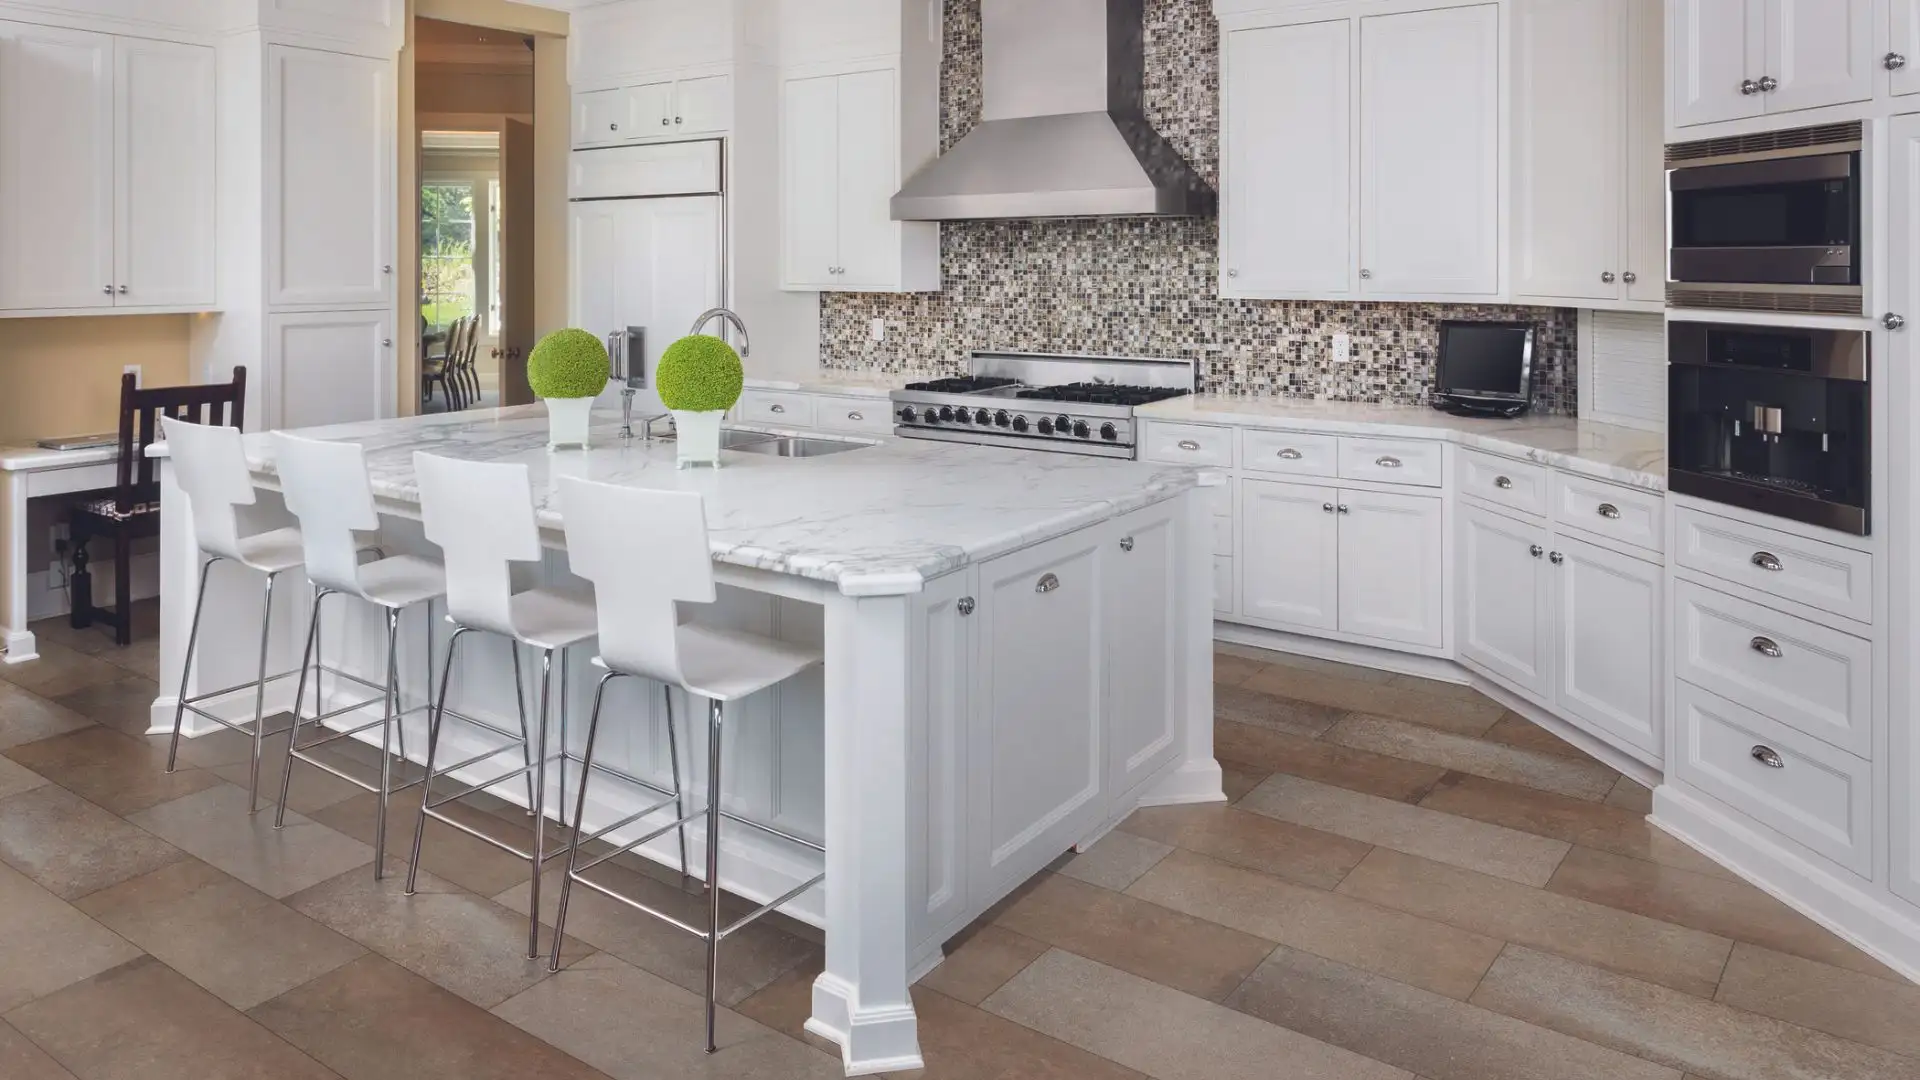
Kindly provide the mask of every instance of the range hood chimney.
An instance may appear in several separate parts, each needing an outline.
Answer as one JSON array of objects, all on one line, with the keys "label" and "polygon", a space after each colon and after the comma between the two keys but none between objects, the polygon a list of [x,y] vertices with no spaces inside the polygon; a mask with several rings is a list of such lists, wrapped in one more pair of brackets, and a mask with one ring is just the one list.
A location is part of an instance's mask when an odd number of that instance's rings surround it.
[{"label": "range hood chimney", "polygon": [[1143,107],[1144,59],[1143,0],[981,0],[983,30],[983,111],[981,122],[954,147],[911,177],[890,203],[895,220],[939,220],[1111,216],[1205,216],[1216,211],[1217,194],[1147,122]]}]

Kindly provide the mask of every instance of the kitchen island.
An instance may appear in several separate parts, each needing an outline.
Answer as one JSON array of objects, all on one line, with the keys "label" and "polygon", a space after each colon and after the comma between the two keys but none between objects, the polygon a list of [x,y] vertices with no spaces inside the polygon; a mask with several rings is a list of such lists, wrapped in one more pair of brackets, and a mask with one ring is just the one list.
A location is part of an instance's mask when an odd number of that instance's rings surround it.
[{"label": "kitchen island", "polygon": [[[811,1031],[839,1042],[849,1075],[918,1067],[921,1061],[908,985],[941,960],[941,943],[1068,848],[1091,843],[1138,805],[1222,799],[1211,743],[1211,512],[1197,490],[1225,478],[1187,467],[898,439],[746,445],[725,452],[723,469],[677,470],[673,442],[620,441],[612,415],[599,416],[592,450],[548,452],[544,411],[538,406],[317,428],[304,433],[364,446],[388,552],[437,553],[421,536],[414,452],[529,465],[546,553],[515,585],[569,581],[556,478],[569,475],[629,486],[698,491],[705,497],[719,601],[697,617],[823,647],[823,666],[730,709],[726,806],[825,846],[826,883],[784,910],[825,930],[825,970],[814,983]],[[223,565],[212,576],[190,695],[248,680],[257,646],[259,580]],[[654,783],[670,779],[665,710],[657,686],[624,679],[610,688],[598,759]],[[166,694],[179,687],[198,564],[188,511],[169,467],[163,471],[162,676]],[[720,882],[731,891],[764,901],[821,871],[819,854],[738,828],[724,832]],[[480,638],[461,649],[449,709],[503,726],[514,723],[516,692],[508,643]],[[384,670],[376,614],[330,608],[321,638],[326,664],[372,679]],[[244,514],[250,531],[291,523],[278,496],[269,438],[251,434],[245,444],[261,499]],[[399,662],[408,706],[425,701],[431,629],[436,613],[408,612]],[[571,658],[559,703],[568,749],[580,751],[593,676],[588,646]],[[290,579],[275,602],[274,671],[294,667],[309,589]],[[590,830],[645,807],[640,788],[596,780],[584,820]],[[441,760],[461,760],[486,746],[449,721]],[[703,734],[696,724],[683,755],[699,800]],[[404,743],[415,760],[425,757],[424,715],[408,717]],[[677,868],[671,834],[640,850]],[[274,684],[269,709],[292,706],[293,679]],[[171,727],[174,697],[154,702],[154,729]],[[250,691],[220,704],[224,714],[251,716]],[[366,696],[357,688],[328,684],[330,705]],[[556,816],[562,777],[552,776],[547,814]],[[495,793],[513,800],[526,788],[506,783]],[[627,836],[653,830],[644,818]]]}]

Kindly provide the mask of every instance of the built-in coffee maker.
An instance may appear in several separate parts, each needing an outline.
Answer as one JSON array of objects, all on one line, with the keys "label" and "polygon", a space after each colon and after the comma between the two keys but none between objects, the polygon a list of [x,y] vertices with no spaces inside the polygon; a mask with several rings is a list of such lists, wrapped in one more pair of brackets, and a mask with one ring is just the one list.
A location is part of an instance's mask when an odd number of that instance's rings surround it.
[{"label": "built-in coffee maker", "polygon": [[1869,534],[1870,448],[1869,338],[1865,332],[1672,321],[1669,325],[1669,487],[1675,492],[1858,535]]}]

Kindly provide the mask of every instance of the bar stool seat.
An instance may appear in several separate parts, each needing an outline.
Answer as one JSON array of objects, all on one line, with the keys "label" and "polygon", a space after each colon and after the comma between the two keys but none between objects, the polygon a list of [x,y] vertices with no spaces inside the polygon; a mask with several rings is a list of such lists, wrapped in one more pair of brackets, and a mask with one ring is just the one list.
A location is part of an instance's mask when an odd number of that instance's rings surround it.
[{"label": "bar stool seat", "polygon": [[360,598],[385,608],[399,609],[443,597],[446,592],[446,578],[444,566],[435,561],[411,555],[397,555],[359,566]]},{"label": "bar stool seat", "polygon": [[[695,624],[680,625],[676,639],[683,678],[678,687],[693,695],[720,702],[732,702],[773,686],[821,662],[821,651],[752,633]],[[594,666],[611,670],[604,657],[594,657]]]},{"label": "bar stool seat", "polygon": [[258,572],[267,573],[282,573],[302,566],[304,561],[302,534],[298,528],[287,527],[239,538],[236,547],[236,556],[232,560]]},{"label": "bar stool seat", "polygon": [[598,633],[594,600],[592,595],[545,587],[541,587],[515,594],[509,601],[510,615],[518,637],[523,643],[542,650],[563,649],[592,639]]}]

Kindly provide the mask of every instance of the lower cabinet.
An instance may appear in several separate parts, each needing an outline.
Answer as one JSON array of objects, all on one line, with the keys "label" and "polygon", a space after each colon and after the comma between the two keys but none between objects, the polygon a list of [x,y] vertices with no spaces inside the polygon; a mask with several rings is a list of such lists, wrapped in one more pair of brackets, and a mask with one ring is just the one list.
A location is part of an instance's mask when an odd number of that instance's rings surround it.
[{"label": "lower cabinet", "polygon": [[1547,530],[1462,502],[1458,508],[1457,577],[1457,636],[1460,658],[1544,702],[1551,698],[1553,608],[1551,602],[1551,583],[1544,555],[1551,538]]},{"label": "lower cabinet", "polygon": [[249,420],[265,429],[313,427],[393,416],[393,373],[392,324],[390,312],[384,309],[270,314],[264,375],[260,387],[259,413],[249,401]]}]

